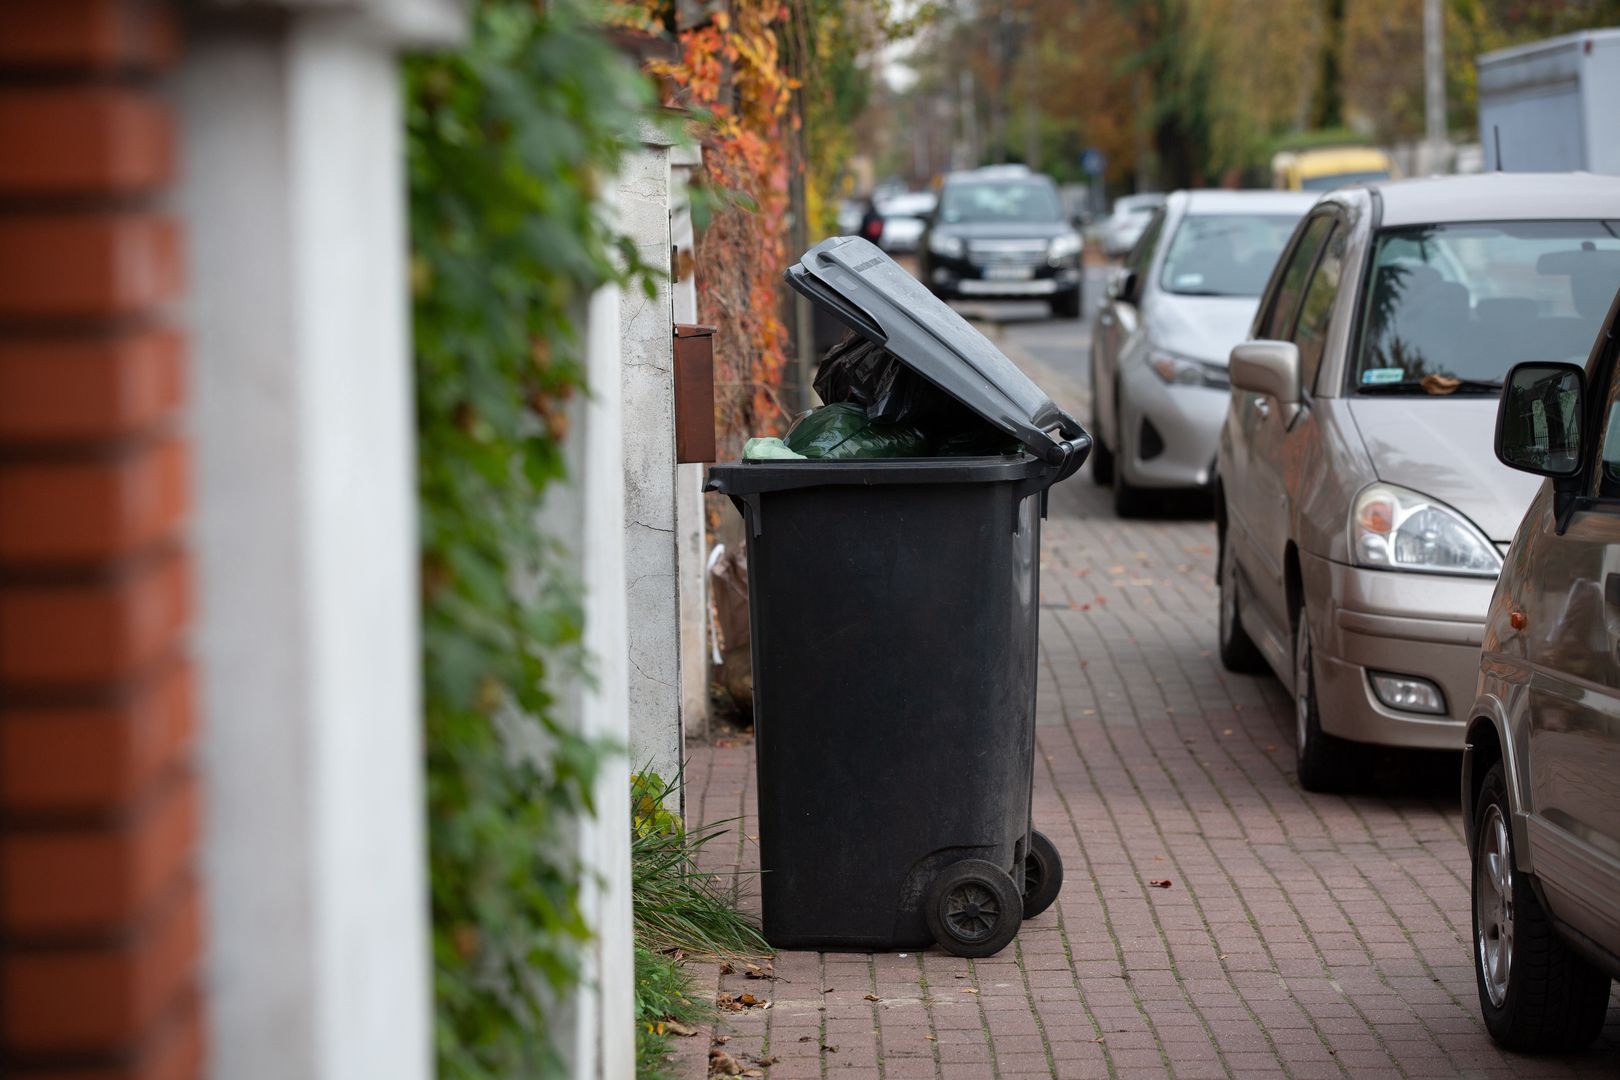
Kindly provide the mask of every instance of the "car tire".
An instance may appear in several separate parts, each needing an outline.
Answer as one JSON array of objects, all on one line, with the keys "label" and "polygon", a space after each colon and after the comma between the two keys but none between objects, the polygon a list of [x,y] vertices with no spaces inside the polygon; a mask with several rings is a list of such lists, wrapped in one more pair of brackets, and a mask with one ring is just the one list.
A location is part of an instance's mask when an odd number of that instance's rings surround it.
[{"label": "car tire", "polygon": [[1096,373],[1096,353],[1093,349],[1090,359],[1090,378],[1091,396],[1089,432],[1092,436],[1093,442],[1089,455],[1092,479],[1097,485],[1107,487],[1113,482],[1115,467],[1114,456],[1103,440],[1101,432],[1099,401]]},{"label": "car tire", "polygon": [[1053,318],[1072,319],[1080,319],[1083,311],[1082,293],[1081,288],[1077,286],[1072,290],[1055,295],[1049,303]]},{"label": "car tire", "polygon": [[1123,519],[1139,517],[1145,512],[1149,499],[1147,491],[1130,483],[1126,477],[1122,462],[1129,459],[1129,450],[1124,425],[1124,415],[1116,388],[1115,426],[1118,439],[1117,456],[1120,460],[1113,462],[1112,476],[1113,506],[1116,516]]},{"label": "car tire", "polygon": [[[1218,639],[1220,660],[1227,670],[1237,673],[1253,674],[1263,672],[1266,666],[1263,656],[1243,626],[1236,581],[1236,564],[1229,548],[1225,526],[1218,531],[1217,574],[1218,600]],[[1220,519],[1226,520],[1223,512]]]},{"label": "car tire", "polygon": [[1329,735],[1321,728],[1319,704],[1316,693],[1314,667],[1314,655],[1306,606],[1302,600],[1296,613],[1294,654],[1295,666],[1294,692],[1296,715],[1296,758],[1299,783],[1308,791],[1323,793],[1343,791],[1357,773],[1363,758],[1361,747],[1356,743]]},{"label": "car tire", "polygon": [[1516,871],[1510,809],[1502,763],[1498,762],[1486,773],[1477,802],[1471,850],[1474,964],[1482,1016],[1492,1038],[1507,1049],[1523,1052],[1567,1052],[1580,1050],[1594,1042],[1605,1024],[1611,979],[1565,943],[1542,906],[1527,876]]}]

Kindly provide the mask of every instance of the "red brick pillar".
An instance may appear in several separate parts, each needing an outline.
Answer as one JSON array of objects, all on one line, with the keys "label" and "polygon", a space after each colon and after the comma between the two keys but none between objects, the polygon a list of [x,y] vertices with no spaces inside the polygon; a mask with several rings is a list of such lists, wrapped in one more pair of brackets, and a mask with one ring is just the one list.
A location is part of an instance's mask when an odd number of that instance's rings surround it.
[{"label": "red brick pillar", "polygon": [[165,4],[126,0],[5,0],[0,3],[0,1072],[9,1080],[177,1080],[198,1075],[201,1055],[197,979],[201,921],[194,867],[200,807],[188,762],[196,712],[184,648],[191,574],[182,538],[188,500],[186,439],[180,429],[185,343],[168,318],[182,288],[179,227],[161,208],[176,171],[175,123],[154,81],[178,55],[174,14]]}]

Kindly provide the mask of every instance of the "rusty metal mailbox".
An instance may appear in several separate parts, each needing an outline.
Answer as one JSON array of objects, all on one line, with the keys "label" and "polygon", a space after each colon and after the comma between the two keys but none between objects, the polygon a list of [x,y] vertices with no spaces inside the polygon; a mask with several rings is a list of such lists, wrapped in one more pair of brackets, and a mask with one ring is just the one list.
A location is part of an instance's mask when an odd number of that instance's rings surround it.
[{"label": "rusty metal mailbox", "polygon": [[677,463],[712,462],[717,459],[714,402],[713,326],[690,324],[674,324],[674,388],[676,457]]}]

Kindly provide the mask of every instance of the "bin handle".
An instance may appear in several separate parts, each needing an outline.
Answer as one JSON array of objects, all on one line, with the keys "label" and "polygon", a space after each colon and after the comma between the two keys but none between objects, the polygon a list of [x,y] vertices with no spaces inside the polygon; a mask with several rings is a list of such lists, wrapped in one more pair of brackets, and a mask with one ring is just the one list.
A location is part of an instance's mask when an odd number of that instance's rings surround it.
[{"label": "bin handle", "polygon": [[1088,456],[1093,444],[1091,436],[1075,423],[1074,433],[1056,445],[1055,449],[1062,453],[1061,464],[1055,473],[1034,477],[1023,481],[1018,490],[1018,497],[1014,503],[1013,530],[1017,532],[1023,500],[1030,495],[1039,494],[1041,500],[1040,515],[1043,520],[1047,515],[1047,496],[1051,487],[1073,475],[1081,467]]}]

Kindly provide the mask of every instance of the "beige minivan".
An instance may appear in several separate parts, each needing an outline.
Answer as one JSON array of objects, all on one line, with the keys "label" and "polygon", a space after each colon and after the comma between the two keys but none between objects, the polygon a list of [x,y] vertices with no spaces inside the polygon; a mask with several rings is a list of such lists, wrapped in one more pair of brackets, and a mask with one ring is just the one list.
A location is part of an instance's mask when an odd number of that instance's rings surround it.
[{"label": "beige minivan", "polygon": [[1229,365],[1232,393],[1218,448],[1217,504],[1220,656],[1236,671],[1270,667],[1295,697],[1298,779],[1309,790],[1333,790],[1361,775],[1364,745],[1461,749],[1475,689],[1486,613],[1503,558],[1538,483],[1499,464],[1490,447],[1501,381],[1512,364],[1533,360],[1583,362],[1618,285],[1612,260],[1620,253],[1620,178],[1577,174],[1495,174],[1391,182],[1343,189],[1325,196],[1296,229],[1263,295],[1249,341],[1233,350]]},{"label": "beige minivan", "polygon": [[[1538,362],[1517,365],[1508,375],[1496,429],[1496,452],[1502,463],[1545,479],[1515,537],[1486,619],[1478,689],[1467,734],[1462,791],[1472,865],[1474,957],[1481,1010],[1492,1037],[1514,1050],[1571,1050],[1591,1043],[1605,1024],[1612,976],[1620,976],[1620,374],[1619,295],[1584,365]],[[1620,253],[1610,253],[1611,268],[1620,276]]]}]

